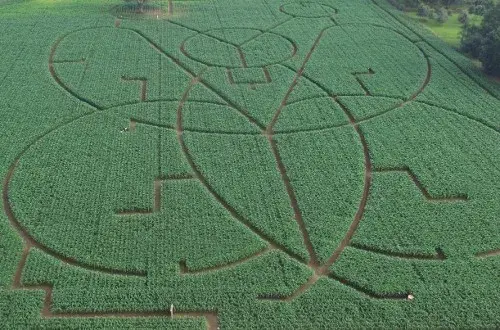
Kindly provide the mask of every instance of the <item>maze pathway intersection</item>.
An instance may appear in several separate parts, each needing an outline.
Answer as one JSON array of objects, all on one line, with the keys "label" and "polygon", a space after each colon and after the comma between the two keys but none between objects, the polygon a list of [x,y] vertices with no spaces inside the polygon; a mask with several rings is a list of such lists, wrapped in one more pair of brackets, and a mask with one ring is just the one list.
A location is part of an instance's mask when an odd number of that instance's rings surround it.
[{"label": "maze pathway intersection", "polygon": [[[188,58],[202,63],[206,69],[196,73],[182,59],[164,51],[162,46],[135,29],[127,28],[123,21],[114,28],[136,37],[155,53],[150,57],[169,62],[183,74],[186,87],[178,100],[162,98],[154,94],[156,77],[148,77],[121,72],[115,84],[139,84],[137,99],[116,105],[108,104],[102,105],[86,95],[87,91],[74,84],[68,84],[68,79],[57,72],[59,67],[68,65],[87,66],[91,58],[57,59],[58,49],[72,33],[65,35],[55,43],[49,58],[49,70],[56,83],[71,95],[95,108],[97,112],[74,120],[85,126],[87,119],[97,115],[104,117],[111,111],[119,118],[113,125],[129,124],[116,132],[131,140],[137,134],[152,129],[154,133],[144,133],[151,137],[157,136],[158,162],[158,171],[152,170],[145,177],[151,177],[150,185],[154,186],[153,193],[148,197],[153,207],[115,210],[122,217],[140,217],[162,212],[163,186],[177,180],[198,182],[232,219],[248,230],[262,245],[244,257],[224,263],[191,269],[187,259],[177,260],[179,275],[187,277],[231,269],[273,251],[280,251],[294,261],[308,268],[312,274],[306,281],[286,295],[270,292],[258,295],[256,299],[290,302],[304,294],[322,278],[342,284],[369,298],[407,301],[415,299],[412,292],[381,293],[372,291],[336,274],[332,267],[347,247],[404,259],[443,261],[447,258],[441,247],[436,247],[436,255],[426,255],[386,252],[377,248],[350,244],[363,217],[370,195],[374,172],[404,172],[426,200],[438,203],[468,203],[469,197],[464,192],[454,196],[432,196],[410,167],[375,168],[371,159],[369,144],[360,124],[394,111],[404,111],[405,106],[415,101],[428,85],[432,74],[432,66],[427,55],[413,42],[395,31],[393,38],[404,40],[406,46],[416,50],[424,69],[410,84],[413,90],[405,95],[384,95],[372,91],[368,83],[372,77],[386,74],[370,64],[358,70],[349,70],[342,75],[351,78],[350,84],[356,93],[336,93],[314,78],[315,53],[331,50],[327,42],[339,27],[333,19],[334,25],[321,29],[298,68],[288,62],[297,54],[298,44],[270,30],[244,28],[250,35],[244,42],[268,35],[283,37],[288,45],[287,54],[278,59],[270,58],[252,65],[240,44],[236,44],[236,57],[226,56],[218,62],[196,58],[190,51],[187,41],[208,36],[221,43],[223,48],[230,43],[212,31],[197,31],[179,46],[179,51]],[[355,169],[363,171],[357,182],[360,187],[345,232],[328,254],[318,254],[318,244],[310,234],[311,221],[304,216],[301,197],[294,186],[294,164],[287,163],[282,153],[287,148],[286,141],[301,141],[303,134],[337,136],[337,131],[346,132],[358,150],[353,153],[355,159],[362,162]],[[195,145],[201,135],[212,135],[224,142],[240,139],[255,139],[259,146],[268,145],[264,152],[274,161],[273,167],[285,193],[296,229],[302,243],[302,249],[290,249],[290,242],[278,237],[245,215],[247,210],[227,199],[227,193],[196,153],[206,149]],[[94,261],[88,256],[72,256],[45,243],[39,232],[31,232],[30,228],[17,213],[16,209],[22,208],[22,200],[12,200],[12,192],[18,168],[32,148],[43,143],[54,133],[64,132],[64,125],[50,131],[25,149],[13,163],[4,181],[3,196],[4,207],[13,227],[19,232],[25,243],[25,248],[14,279],[13,289],[37,289],[45,291],[46,296],[42,313],[43,317],[175,317],[170,311],[81,313],[77,312],[57,313],[51,312],[52,296],[52,284],[24,285],[22,281],[23,270],[30,251],[35,248],[67,264],[89,270],[119,276],[148,277],[148,268],[110,267]],[[304,128],[293,126],[293,120],[289,127],[280,127],[282,117],[289,116],[291,104],[288,100],[303,79],[325,95],[340,121],[322,127]],[[295,72],[269,122],[265,122],[246,111],[244,103],[223,93],[212,82],[218,79],[235,88],[240,93],[260,92],[280,79],[272,75],[272,67],[280,67]],[[222,132],[215,122],[206,121],[207,127],[199,129],[189,127],[186,122],[187,108],[197,102],[202,102],[233,113],[228,119],[228,123],[238,125],[238,130]],[[165,137],[163,131],[171,132],[178,144],[179,153],[187,164],[186,171],[169,175],[161,166],[161,142]],[[344,97],[362,97],[375,100],[379,97],[391,98],[399,101],[382,111],[357,118],[343,100]],[[228,73],[235,69],[246,69],[254,66],[260,68],[264,74],[265,82],[248,81],[250,88],[235,83],[234,77]],[[208,328],[217,329],[217,311],[208,310],[194,311],[186,310],[174,314],[179,317],[206,317]],[[311,14],[304,17],[329,16],[339,13],[336,9],[308,2],[305,8],[311,8]],[[158,106],[158,114],[130,110],[120,113],[122,108],[154,103],[167,102],[167,106]],[[192,101],[189,96],[198,85],[215,96],[204,101]],[[283,5],[279,10],[295,19],[297,7]],[[294,103],[314,104],[319,97],[298,99]],[[477,253],[480,258],[498,255],[498,250]],[[237,28],[214,30],[231,33],[238,38]],[[392,33],[390,28],[368,27],[372,30],[383,29],[385,33]],[[262,45],[256,45],[258,51],[263,49]],[[206,47],[207,42],[202,40],[200,44]],[[161,111],[169,112],[166,117]],[[112,123],[114,118],[105,119]]]}]

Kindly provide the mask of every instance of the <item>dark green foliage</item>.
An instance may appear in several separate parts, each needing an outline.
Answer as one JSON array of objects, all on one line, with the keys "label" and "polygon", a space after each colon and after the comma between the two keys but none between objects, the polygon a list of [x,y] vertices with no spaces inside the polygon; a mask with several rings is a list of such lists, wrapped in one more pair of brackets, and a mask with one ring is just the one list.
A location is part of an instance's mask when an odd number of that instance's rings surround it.
[{"label": "dark green foliage", "polygon": [[475,58],[479,57],[481,53],[483,41],[483,37],[481,34],[481,28],[478,26],[466,26],[462,32],[462,35],[460,49],[464,52]]},{"label": "dark green foliage", "polygon": [[431,9],[428,5],[421,3],[423,4],[420,4],[417,10],[417,14],[422,17],[428,17],[431,10]]},{"label": "dark green foliage", "polygon": [[[498,165],[500,88],[482,76],[470,61],[439,41],[428,31],[405,20],[384,1],[245,1],[241,0],[179,1],[172,15],[156,17],[146,10],[140,19],[116,17],[118,1],[81,0],[68,2],[48,1],[11,2],[0,9],[2,60],[0,66],[0,172],[3,184],[2,211],[0,215],[0,329],[142,328],[203,329],[214,315],[221,329],[426,328],[499,328],[498,233],[500,171]],[[453,1],[434,1],[432,7],[455,5]],[[289,298],[283,302],[260,297]],[[161,1],[150,1],[151,7],[161,6]]]},{"label": "dark green foliage", "polygon": [[437,17],[438,13],[437,13],[436,9],[432,8],[428,11],[428,15],[427,17],[432,20],[437,19]]},{"label": "dark green foliage", "polygon": [[[419,10],[423,7],[435,7],[433,8],[439,7],[460,6],[465,4],[463,3],[469,0],[389,0],[388,2],[395,6],[398,10],[415,10],[415,9]],[[428,15],[418,15],[425,17]],[[487,0],[485,1],[491,1]]]},{"label": "dark green foliage", "polygon": [[448,11],[443,7],[442,7],[437,10],[436,19],[439,23],[443,24],[444,23],[448,20],[449,16]]},{"label": "dark green foliage", "polygon": [[496,75],[500,75],[500,27],[495,30],[490,32],[487,36],[486,41],[483,43],[480,58],[484,66],[485,71],[491,74]]},{"label": "dark green foliage", "polygon": [[467,11],[463,10],[459,13],[458,21],[465,26],[469,24],[469,13]]},{"label": "dark green foliage", "polygon": [[495,4],[494,0],[470,0],[468,1],[469,7],[469,13],[479,15],[483,15],[491,9]]},{"label": "dark green foliage", "polygon": [[481,61],[486,72],[493,75],[500,75],[500,3],[499,3],[487,11],[484,16],[484,19],[480,27],[474,26],[465,26],[463,31],[461,49],[466,52],[477,58]]}]

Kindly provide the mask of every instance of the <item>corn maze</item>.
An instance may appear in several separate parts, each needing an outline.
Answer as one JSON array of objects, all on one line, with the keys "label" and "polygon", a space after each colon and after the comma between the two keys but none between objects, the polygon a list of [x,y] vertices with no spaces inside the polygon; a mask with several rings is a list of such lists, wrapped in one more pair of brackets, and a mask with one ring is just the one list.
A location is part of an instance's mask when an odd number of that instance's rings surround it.
[{"label": "corn maze", "polygon": [[385,0],[261,0],[257,1],[227,0],[175,1],[167,13],[165,1],[153,1],[139,14],[128,3],[77,0],[70,2],[0,2],[1,50],[0,79],[2,207],[0,218],[0,322],[3,328],[161,328],[197,329],[282,328],[309,329],[344,327],[499,327],[500,321],[500,86],[481,74],[468,60],[393,10]]}]

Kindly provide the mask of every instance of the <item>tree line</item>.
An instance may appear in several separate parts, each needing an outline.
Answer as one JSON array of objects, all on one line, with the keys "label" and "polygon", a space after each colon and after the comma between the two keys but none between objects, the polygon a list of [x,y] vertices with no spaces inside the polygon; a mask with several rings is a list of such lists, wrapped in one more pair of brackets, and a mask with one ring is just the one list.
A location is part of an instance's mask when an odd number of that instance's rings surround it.
[{"label": "tree line", "polygon": [[[446,23],[453,12],[458,12],[458,19],[462,26],[462,30],[460,50],[468,55],[481,61],[484,69],[488,74],[500,76],[500,0],[388,0],[399,9],[405,11],[416,11],[418,16],[432,19],[442,24]],[[470,23],[470,19],[471,15],[476,15],[484,17],[480,25],[475,25]]]},{"label": "tree line", "polygon": [[481,25],[471,25],[466,22],[464,22],[461,41],[461,50],[471,56],[480,60],[484,69],[488,74],[500,76],[500,2],[485,10],[483,19]]}]

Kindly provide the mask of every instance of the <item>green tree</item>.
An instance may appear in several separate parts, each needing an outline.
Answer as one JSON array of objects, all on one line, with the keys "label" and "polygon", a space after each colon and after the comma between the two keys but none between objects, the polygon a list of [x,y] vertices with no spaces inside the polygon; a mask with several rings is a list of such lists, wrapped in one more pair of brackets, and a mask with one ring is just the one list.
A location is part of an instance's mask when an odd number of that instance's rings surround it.
[{"label": "green tree", "polygon": [[479,26],[471,25],[473,26],[465,26],[462,32],[461,43],[460,47],[461,51],[475,58],[479,58],[480,52],[483,42],[483,38],[480,31],[481,30]]},{"label": "green tree", "polygon": [[142,13],[144,12],[144,4],[149,0],[123,0],[127,3],[132,2],[136,2],[137,4],[136,11]]},{"label": "green tree", "polygon": [[148,1],[146,0],[137,0],[138,11],[142,13],[144,10],[144,3]]},{"label": "green tree", "polygon": [[429,11],[428,16],[429,19],[433,19],[432,20],[437,18],[437,13],[435,9],[431,8]]},{"label": "green tree", "polygon": [[428,5],[421,3],[423,4],[420,4],[417,10],[417,15],[421,17],[428,17],[431,9]]},{"label": "green tree", "polygon": [[171,15],[173,14],[173,0],[168,0],[168,14]]},{"label": "green tree", "polygon": [[472,26],[465,26],[462,35],[461,49],[466,52],[477,58],[481,61],[486,72],[495,75],[500,75],[500,2],[485,13],[483,21],[480,27]]},{"label": "green tree", "polygon": [[485,71],[491,74],[500,75],[500,2],[490,10],[486,12],[481,27],[481,33],[483,37],[483,41],[479,58],[483,64]]},{"label": "green tree", "polygon": [[461,5],[462,5],[464,1],[462,0],[441,0],[441,5],[445,6],[446,7],[454,5],[454,6]]},{"label": "green tree", "polygon": [[[123,0],[126,2],[135,2],[137,3],[137,7],[136,11],[140,13],[144,13],[144,11],[145,3],[149,1],[150,0]],[[173,14],[173,0],[168,0],[167,9],[169,15]]]},{"label": "green tree", "polygon": [[461,10],[458,17],[458,21],[463,25],[465,26],[468,25],[470,20],[468,12],[465,10]]},{"label": "green tree", "polygon": [[470,0],[468,1],[469,9],[469,13],[471,14],[480,15],[482,16],[494,6],[494,0]]},{"label": "green tree", "polygon": [[446,22],[449,18],[447,9],[446,9],[443,7],[442,7],[437,10],[436,17],[437,21],[442,24]]}]

